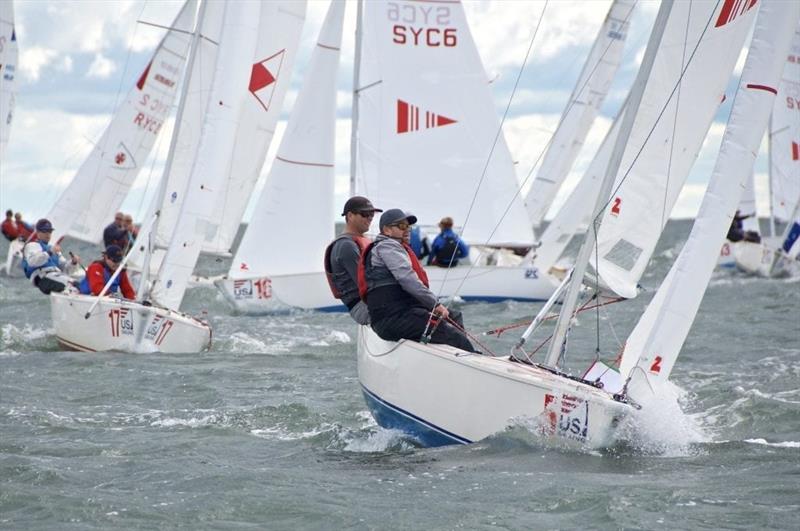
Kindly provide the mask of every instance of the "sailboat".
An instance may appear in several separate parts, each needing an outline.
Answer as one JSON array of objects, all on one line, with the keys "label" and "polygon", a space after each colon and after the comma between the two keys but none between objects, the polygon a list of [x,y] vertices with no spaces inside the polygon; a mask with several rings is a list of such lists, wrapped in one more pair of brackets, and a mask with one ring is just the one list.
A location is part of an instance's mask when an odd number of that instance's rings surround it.
[{"label": "sailboat", "polygon": [[[204,245],[215,240],[219,227],[214,214],[220,194],[225,192],[227,173],[231,168],[238,141],[255,133],[258,121],[243,118],[249,98],[258,97],[252,89],[255,80],[262,80],[263,56],[256,55],[261,36],[283,35],[296,46],[305,16],[305,3],[285,1],[261,4],[252,2],[201,2],[187,62],[187,70],[164,174],[148,218],[134,246],[144,253],[143,277],[137,302],[65,293],[51,296],[51,307],[57,340],[69,348],[88,351],[115,350],[130,352],[198,352],[210,346],[211,330],[208,324],[180,312],[179,308],[195,263]],[[175,203],[181,198],[181,208],[172,230],[172,236],[155,278],[149,281],[149,259],[154,249],[165,201]]]},{"label": "sailboat", "polygon": [[[336,89],[345,5],[344,0],[333,0],[330,5],[308,68],[308,72],[291,114],[287,127],[263,190],[227,275],[214,282],[236,310],[243,313],[254,313],[281,310],[291,307],[338,310],[345,307],[331,295],[322,267],[324,247],[334,236],[333,216]],[[295,222],[293,218],[302,211],[302,222]]]},{"label": "sailboat", "polygon": [[[382,340],[368,327],[360,327],[358,346],[358,373],[365,399],[377,422],[384,427],[404,429],[426,445],[465,443],[478,440],[504,429],[516,417],[537,420],[544,437],[557,443],[593,448],[611,445],[618,436],[617,427],[635,408],[624,387],[607,384],[594,366],[582,378],[565,373],[562,359],[567,349],[566,338],[590,258],[598,267],[597,274],[604,291],[613,290],[615,297],[632,297],[673,203],[691,165],[704,138],[756,12],[751,6],[733,13],[731,3],[666,1],[662,2],[637,79],[624,112],[604,176],[594,203],[592,230],[588,230],[575,265],[520,340],[512,356],[487,356],[464,352],[454,348],[411,341],[390,342]],[[535,363],[523,346],[551,307],[563,297],[562,307],[545,363]],[[648,197],[658,197],[666,212],[654,211]],[[665,152],[676,154],[669,167],[663,162]],[[647,204],[636,206],[637,196]]]},{"label": "sailboat", "polygon": [[14,0],[10,0],[0,3],[0,174],[4,172],[3,165],[6,160],[6,152],[14,110],[16,89],[16,70],[18,62],[18,46],[15,29],[14,16]]}]

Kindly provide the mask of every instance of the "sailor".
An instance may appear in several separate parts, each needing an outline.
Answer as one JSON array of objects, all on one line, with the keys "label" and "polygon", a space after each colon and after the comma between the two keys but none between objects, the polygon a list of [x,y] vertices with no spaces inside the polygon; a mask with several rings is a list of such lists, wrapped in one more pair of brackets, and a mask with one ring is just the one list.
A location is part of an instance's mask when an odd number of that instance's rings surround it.
[{"label": "sailor", "polygon": [[59,244],[49,245],[53,230],[53,226],[48,219],[40,219],[36,224],[35,238],[24,246],[23,253],[22,267],[27,278],[45,294],[53,292],[61,292],[68,288],[73,286],[73,280],[68,276],[70,272],[80,264],[80,258],[73,254],[71,260],[67,260],[61,253],[61,248]]},{"label": "sailor", "polygon": [[325,271],[332,294],[346,305],[352,318],[359,324],[369,324],[369,315],[366,305],[360,299],[357,281],[357,271],[361,253],[372,242],[365,235],[369,228],[376,212],[384,212],[373,206],[369,199],[361,196],[354,196],[347,200],[344,206],[342,214],[345,218],[346,225],[344,232],[340,235],[326,248],[324,262]]},{"label": "sailor", "polygon": [[427,235],[422,232],[419,226],[412,226],[411,230],[409,243],[417,258],[421,260],[430,255],[430,246]]},{"label": "sailor", "polygon": [[33,227],[22,219],[22,214],[18,211],[15,216],[16,228],[17,226],[18,237],[26,241],[30,238],[34,231]]},{"label": "sailor", "polygon": [[124,246],[127,239],[127,232],[124,225],[124,214],[121,212],[117,212],[112,223],[105,227],[103,234],[104,245],[107,247],[110,245]]},{"label": "sailor", "polygon": [[[90,264],[86,271],[86,275],[79,285],[79,289],[82,294],[86,294],[99,295],[105,286],[118,268],[123,258],[122,249],[116,245],[109,245],[105,250],[101,259]],[[113,282],[106,293],[119,295],[127,299],[132,300],[136,298],[136,293],[129,280],[126,269],[122,269]]]},{"label": "sailor", "polygon": [[132,248],[133,243],[138,235],[138,228],[134,225],[132,216],[129,214],[125,214],[123,218],[123,226],[125,230],[125,245],[123,248],[123,253],[126,253],[128,249]]},{"label": "sailor", "polygon": [[441,219],[439,226],[441,233],[437,235],[432,244],[428,261],[428,265],[434,265],[447,268],[457,266],[460,258],[466,258],[469,254],[469,247],[453,230],[453,219],[449,216]]},{"label": "sailor", "polygon": [[427,275],[409,245],[410,227],[418,220],[415,216],[398,209],[388,209],[381,217],[379,223],[380,233],[364,252],[359,265],[359,292],[367,304],[372,328],[382,338],[389,341],[397,341],[404,338],[419,341],[425,332],[432,314],[439,319],[437,326],[430,325],[433,332],[429,342],[447,344],[469,352],[475,351],[472,344],[460,330],[447,321],[448,317],[456,322],[461,327],[461,312],[450,311],[438,302],[436,295],[430,290]]},{"label": "sailor", "polygon": [[0,229],[7,240],[12,241],[18,238],[19,235],[16,224],[14,220],[14,214],[12,210],[7,210],[5,219],[0,227]]},{"label": "sailor", "polygon": [[760,243],[761,239],[760,234],[755,231],[745,231],[743,221],[753,216],[755,214],[741,214],[739,209],[737,209],[730,226],[726,237],[730,242],[746,241],[756,243]]}]

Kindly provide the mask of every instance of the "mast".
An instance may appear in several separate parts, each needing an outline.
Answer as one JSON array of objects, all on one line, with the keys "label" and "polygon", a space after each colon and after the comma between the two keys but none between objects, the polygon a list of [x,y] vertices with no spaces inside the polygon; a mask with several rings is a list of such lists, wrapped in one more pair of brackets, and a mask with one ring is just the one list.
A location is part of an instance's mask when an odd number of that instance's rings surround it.
[{"label": "mast", "polygon": [[598,225],[618,172],[625,149],[632,130],[641,100],[673,5],[673,0],[665,0],[661,5],[651,34],[643,61],[630,95],[630,106],[626,109],[621,125],[620,133],[615,144],[600,191],[595,202],[592,226],[588,230],[571,275],[572,279],[560,313],[545,362],[545,366],[556,367],[561,356],[563,346],[572,317],[577,305],[577,301],[581,286],[596,239]]},{"label": "mast", "polygon": [[156,210],[152,228],[146,235],[147,239],[139,293],[136,301],[144,300],[150,296],[149,275],[151,252],[151,239],[157,234],[160,209],[166,194],[168,179],[172,167],[177,141],[181,126],[185,105],[186,98],[190,86],[193,67],[197,50],[199,45],[207,1],[200,0],[200,6],[188,58],[186,65],[186,74],[179,98],[179,103],[176,115],[175,124],[170,142],[170,146],[161,180],[153,204]]},{"label": "mast", "polygon": [[361,58],[363,15],[362,4],[362,0],[357,0],[357,16],[355,38],[354,71],[353,84],[351,123],[350,176],[350,197],[356,194],[357,149],[357,137],[358,107],[360,76],[360,68]]}]

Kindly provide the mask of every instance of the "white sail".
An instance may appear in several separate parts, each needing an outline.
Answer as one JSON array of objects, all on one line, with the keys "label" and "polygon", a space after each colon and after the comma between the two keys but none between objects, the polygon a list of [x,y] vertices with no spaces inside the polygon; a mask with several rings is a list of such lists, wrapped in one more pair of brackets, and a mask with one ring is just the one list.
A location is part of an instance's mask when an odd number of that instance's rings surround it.
[{"label": "white sail", "polygon": [[745,182],[745,187],[741,194],[741,198],[739,202],[738,209],[741,215],[747,215],[752,216],[743,220],[743,230],[750,231],[760,232],[757,214],[754,178],[754,172],[750,171],[750,175]]},{"label": "white sail", "polygon": [[289,87],[292,69],[305,17],[306,1],[277,1],[261,2],[261,27],[271,29],[259,32],[259,39],[252,63],[252,69],[240,124],[230,165],[226,172],[225,192],[219,197],[219,203],[215,211],[216,221],[219,225],[216,237],[211,241],[204,242],[202,251],[212,253],[229,253],[254,187],[258,179],[283,106],[285,95]]},{"label": "white sail", "polygon": [[[357,134],[358,138],[356,192],[365,195],[382,208],[398,207],[413,210],[423,226],[435,226],[444,215],[452,216],[458,224],[464,224],[474,196],[475,201],[463,238],[471,242],[530,246],[533,236],[523,202],[517,194],[517,182],[511,157],[501,132],[486,75],[460,3],[446,2],[431,4],[404,0],[364,2],[362,56],[359,73]],[[508,208],[504,220],[492,236],[492,231]],[[400,20],[417,20],[417,25]]]},{"label": "white sail", "polygon": [[771,144],[770,151],[770,160],[771,214],[775,219],[785,222],[791,221],[793,212],[800,199],[800,27],[795,33],[791,49],[786,55],[785,66],[772,113],[769,136]]},{"label": "white sail", "polygon": [[567,107],[553,136],[549,147],[525,200],[530,220],[534,228],[539,227],[576,158],[607,94],[621,61],[624,45],[635,0],[614,0],[587,59]]},{"label": "white sail", "polygon": [[144,166],[159,133],[173,105],[178,85],[184,69],[197,9],[197,0],[187,0],[146,67],[120,107],[116,111],[109,125],[70,183],[62,192],[47,216],[52,222],[56,230],[55,239],[67,235],[92,243],[101,242],[104,227],[111,221],[127,195],[136,177]]},{"label": "white sail", "polygon": [[157,247],[168,248],[177,224],[181,208],[186,198],[190,174],[198,151],[204,117],[210,108],[209,103],[212,82],[214,78],[226,2],[210,1],[205,5],[205,13],[202,23],[200,39],[191,71],[191,81],[183,104],[184,110],[179,128],[180,133],[175,141],[173,162],[168,174],[161,178],[167,178],[166,191],[163,201],[158,205],[152,203],[146,217],[153,215],[157,211],[161,211],[154,241]]},{"label": "white sail", "polygon": [[[323,25],[300,91],[263,191],[232,263],[229,275],[233,279],[265,275],[298,274],[321,271],[325,246],[334,237],[333,210],[335,142],[336,85],[345,7],[344,0],[333,0]],[[289,221],[299,215],[300,222]],[[291,230],[286,226],[292,222]]]},{"label": "white sail", "polygon": [[[785,56],[800,15],[800,4],[765,0],[761,6],[751,44],[718,158],[696,220],[686,244],[658,291],[628,339],[621,363],[622,377],[646,375],[651,384],[668,378],[691,326],[716,263],[717,257],[746,180],[751,172],[776,94]],[[632,372],[636,365],[642,370]]]},{"label": "white sail", "polygon": [[196,158],[190,174],[187,191],[176,226],[172,227],[174,233],[151,292],[153,301],[169,309],[178,309],[197,259],[205,242],[213,240],[219,227],[213,216],[213,210],[218,200],[218,194],[224,193],[226,171],[230,166],[246,93],[241,89],[249,83],[252,66],[251,62],[258,40],[260,16],[260,2],[230,2],[225,4],[218,59],[214,73],[208,110],[204,115],[202,131]]},{"label": "white sail", "polygon": [[2,166],[6,160],[5,152],[9,138],[15,104],[16,82],[16,72],[18,61],[18,46],[15,29],[14,18],[14,4],[13,0],[0,1],[0,175],[2,175]]},{"label": "white sail", "polygon": [[606,285],[619,295],[629,298],[636,296],[638,282],[651,256],[657,241],[711,124],[738,56],[756,13],[756,3],[736,0],[676,2],[669,20],[653,71],[648,80],[643,98],[599,231],[598,239],[599,273]]}]

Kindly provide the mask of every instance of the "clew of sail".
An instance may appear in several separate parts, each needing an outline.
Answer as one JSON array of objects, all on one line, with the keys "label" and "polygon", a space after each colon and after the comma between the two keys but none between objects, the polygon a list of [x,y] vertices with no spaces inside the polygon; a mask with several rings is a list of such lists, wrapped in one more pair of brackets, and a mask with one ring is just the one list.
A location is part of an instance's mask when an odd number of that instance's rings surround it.
[{"label": "clew of sail", "polygon": [[773,108],[769,134],[770,144],[770,203],[772,216],[779,221],[790,222],[796,207],[800,201],[800,27],[795,33],[791,49],[786,55],[785,66]]},{"label": "clew of sail", "polygon": [[[290,116],[288,124],[252,218],[231,265],[229,276],[234,279],[263,275],[292,274],[321,271],[325,246],[334,236],[332,199],[334,192],[336,85],[345,8],[344,0],[333,0],[321,30],[317,44],[313,52],[302,87]],[[291,230],[281,229],[299,208],[303,213],[302,223],[293,223]]]},{"label": "clew of sail", "polygon": [[669,19],[661,45],[627,144],[613,190],[605,210],[598,234],[599,274],[606,286],[623,297],[632,298],[637,294],[637,286],[710,126],[738,56],[756,13],[756,2],[742,3],[742,9],[731,11],[734,0],[718,1],[677,2]]},{"label": "clew of sail", "polygon": [[15,29],[14,16],[14,0],[8,0],[0,3],[0,174],[2,174],[2,165],[6,160],[6,152],[15,105],[16,81],[16,72],[18,61],[18,46]]},{"label": "clew of sail", "polygon": [[189,176],[187,190],[176,225],[169,227],[174,233],[151,291],[152,301],[171,310],[179,308],[191,274],[204,242],[213,240],[219,227],[212,213],[220,194],[224,193],[226,171],[230,166],[238,128],[246,94],[241,88],[248,85],[252,67],[251,61],[258,41],[260,14],[260,4],[253,2],[230,2],[223,4],[224,12],[218,57],[213,74],[207,112],[199,114],[204,118],[196,157]]},{"label": "clew of sail", "polygon": [[67,235],[95,244],[101,241],[103,229],[121,205],[149,155],[157,137],[173,105],[179,80],[184,70],[197,10],[197,0],[187,0],[123,103],[117,110],[102,136],[69,184],[62,192],[47,216],[57,229],[53,237],[57,239]]},{"label": "clew of sail", "polygon": [[539,227],[573,164],[602,105],[621,62],[625,40],[627,36],[631,14],[636,3],[634,0],[614,0],[598,34],[565,111],[553,136],[536,177],[524,200],[533,228]]},{"label": "clew of sail", "polygon": [[[500,130],[487,77],[468,27],[462,4],[455,2],[435,3],[435,9],[424,3],[404,0],[365,2],[358,92],[357,154],[353,164],[357,165],[356,191],[371,198],[374,204],[385,208],[394,207],[411,208],[422,226],[435,226],[444,214],[464,223],[474,198],[468,225],[461,235],[466,241],[502,245],[531,245],[533,235],[523,203],[517,192],[518,186],[510,153]],[[400,23],[400,17],[423,21],[419,27]],[[503,221],[492,236],[493,229],[505,214]]]},{"label": "clew of sail", "polygon": [[626,343],[620,367],[622,378],[632,377],[631,395],[643,392],[644,374],[651,385],[666,380],[669,376],[694,319],[716,263],[719,249],[724,239],[746,180],[750,174],[777,93],[776,89],[794,30],[800,17],[800,4],[775,1],[763,1],[757,18],[753,37],[718,158],[696,220],[688,239],[676,261]]},{"label": "clew of sail", "polygon": [[290,83],[291,74],[305,17],[306,1],[273,1],[261,3],[261,28],[269,27],[271,31],[260,31],[251,71],[245,102],[230,164],[226,171],[225,191],[220,197],[215,213],[219,227],[215,239],[203,243],[203,252],[214,253],[226,253],[230,251],[246,208],[262,169]]}]

